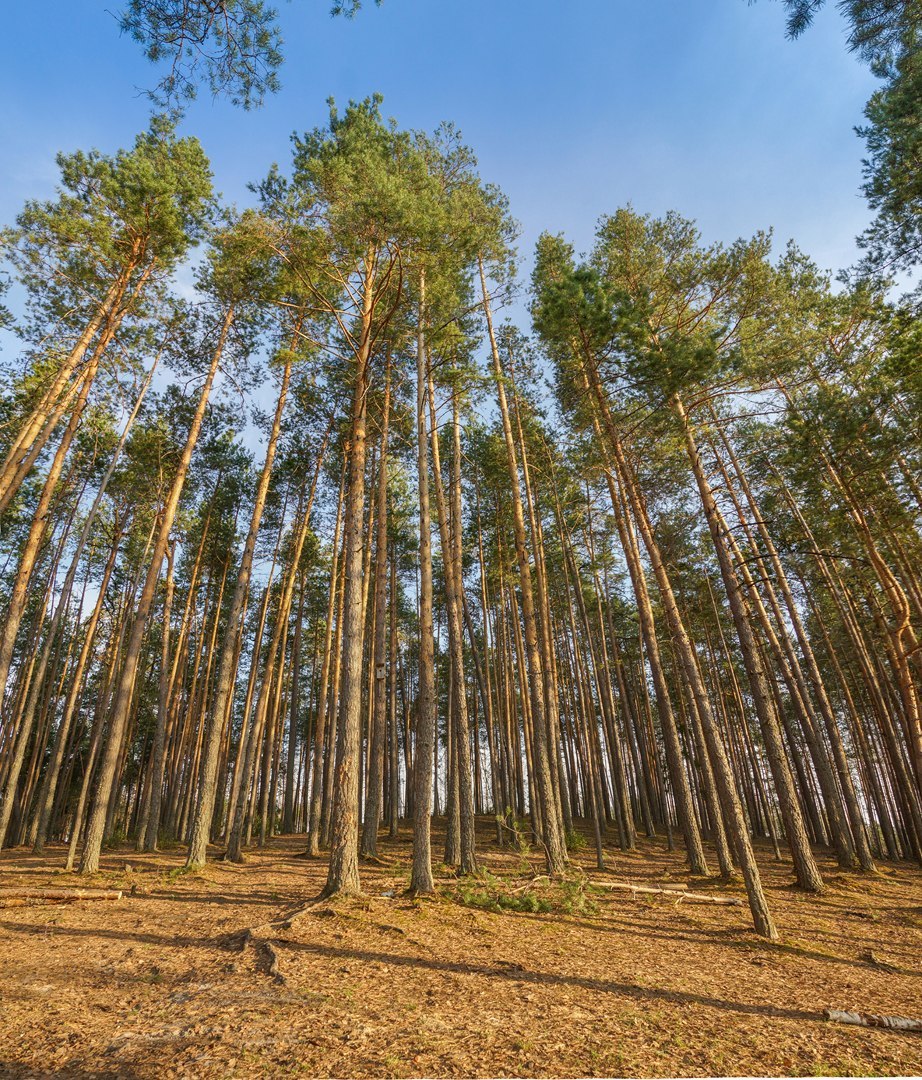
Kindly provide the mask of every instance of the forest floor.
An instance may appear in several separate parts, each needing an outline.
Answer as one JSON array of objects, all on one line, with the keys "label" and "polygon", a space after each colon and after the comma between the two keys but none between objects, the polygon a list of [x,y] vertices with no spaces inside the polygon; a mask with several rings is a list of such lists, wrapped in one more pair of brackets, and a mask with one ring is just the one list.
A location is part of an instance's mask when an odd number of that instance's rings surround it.
[{"label": "forest floor", "polygon": [[[102,871],[90,880],[63,872],[64,850],[53,846],[39,859],[20,848],[0,856],[0,886],[105,887],[125,890],[122,900],[63,903],[0,901],[0,1075],[18,1077],[254,1077],[296,1075],[337,1077],[827,1075],[922,1075],[922,1035],[837,1025],[823,1020],[824,1007],[918,1017],[922,1012],[922,872],[908,864],[885,864],[871,877],[841,873],[823,859],[829,889],[814,899],[791,887],[790,866],[760,853],[767,891],[783,940],[774,946],[752,933],[748,909],[606,890],[588,884],[578,871],[563,885],[546,881],[538,855],[491,846],[491,823],[482,821],[481,878],[458,882],[443,872],[435,899],[407,900],[410,835],[381,843],[381,861],[361,867],[365,897],[318,904],[284,925],[294,910],[316,898],[325,880],[325,861],[300,858],[304,837],[276,838],[240,866],[213,862],[201,873],[185,874],[181,849],[143,857],[127,849],[104,853]],[[658,841],[642,841],[636,854],[608,850],[608,870],[599,872],[588,847],[573,858],[589,879],[686,886],[716,895],[743,895],[741,886],[688,878],[680,856]]]}]

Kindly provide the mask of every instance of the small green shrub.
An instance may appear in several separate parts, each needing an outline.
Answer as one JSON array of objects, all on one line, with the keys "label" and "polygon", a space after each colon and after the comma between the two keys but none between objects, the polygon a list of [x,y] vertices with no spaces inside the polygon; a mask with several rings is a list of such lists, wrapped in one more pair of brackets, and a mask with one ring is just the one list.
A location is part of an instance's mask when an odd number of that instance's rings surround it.
[{"label": "small green shrub", "polygon": [[573,852],[579,851],[587,847],[587,843],[586,838],[580,833],[573,829],[571,829],[566,832],[565,838],[567,850]]},{"label": "small green shrub", "polygon": [[188,875],[196,873],[198,868],[185,865],[174,868],[167,873],[166,877],[168,882],[175,882]]}]

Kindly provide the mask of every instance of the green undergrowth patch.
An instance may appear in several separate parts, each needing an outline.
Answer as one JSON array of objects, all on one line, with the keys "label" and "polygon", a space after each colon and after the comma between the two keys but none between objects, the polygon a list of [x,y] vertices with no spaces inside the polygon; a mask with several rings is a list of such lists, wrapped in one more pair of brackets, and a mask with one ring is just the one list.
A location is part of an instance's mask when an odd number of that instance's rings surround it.
[{"label": "green undergrowth patch", "polygon": [[585,836],[581,833],[572,828],[567,831],[565,838],[566,846],[568,852],[578,852],[588,847],[588,842]]},{"label": "green undergrowth patch", "polygon": [[190,866],[184,865],[171,869],[165,873],[164,878],[169,883],[174,883],[186,878],[201,878],[203,875],[204,866]]},{"label": "green undergrowth patch", "polygon": [[482,870],[478,875],[465,878],[442,890],[442,896],[464,906],[500,913],[552,913],[568,915],[595,915],[599,909],[597,898],[604,891],[591,884],[583,875],[574,875],[552,881],[543,875],[524,882],[519,879],[510,880]]}]

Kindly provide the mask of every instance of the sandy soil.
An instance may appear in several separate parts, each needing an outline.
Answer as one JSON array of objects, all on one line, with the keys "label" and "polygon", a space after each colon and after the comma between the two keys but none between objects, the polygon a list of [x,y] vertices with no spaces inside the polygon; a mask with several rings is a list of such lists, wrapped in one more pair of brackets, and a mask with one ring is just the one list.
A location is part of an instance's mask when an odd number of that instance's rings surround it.
[{"label": "sandy soil", "polygon": [[[440,877],[440,896],[423,902],[406,899],[410,837],[383,843],[381,863],[362,866],[364,897],[317,905],[285,925],[284,919],[318,895],[326,864],[298,857],[304,838],[279,838],[238,867],[215,862],[199,875],[182,874],[182,850],[146,857],[127,850],[105,854],[102,872],[91,880],[63,873],[64,852],[52,847],[41,860],[16,849],[0,856],[0,885],[117,887],[126,890],[120,902],[0,904],[0,1074],[13,1077],[500,1076],[910,1075],[922,1074],[922,1037],[824,1022],[823,1008],[854,1008],[881,1014],[922,1016],[922,872],[908,864],[887,864],[872,878],[841,874],[827,861],[828,892],[812,899],[791,888],[790,867],[761,854],[768,892],[783,938],[773,947],[750,931],[747,908],[688,903],[545,881],[538,858],[489,846],[490,824],[482,822],[482,863],[492,876],[471,884]],[[718,895],[742,895],[742,888],[688,878],[679,855],[646,841],[637,853],[610,852],[607,872],[596,871],[588,850],[575,857],[592,879],[689,886]],[[534,911],[488,910],[499,899]]]}]

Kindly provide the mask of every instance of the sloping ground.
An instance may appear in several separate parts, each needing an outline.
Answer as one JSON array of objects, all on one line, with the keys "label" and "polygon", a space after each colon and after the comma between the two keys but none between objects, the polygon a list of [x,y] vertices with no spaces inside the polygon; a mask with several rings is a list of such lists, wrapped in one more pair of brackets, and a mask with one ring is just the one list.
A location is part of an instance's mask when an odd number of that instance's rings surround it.
[{"label": "sloping ground", "polygon": [[[63,853],[53,847],[42,860],[14,850],[0,857],[0,885],[77,885],[124,888],[123,900],[0,908],[0,1074],[13,1076],[230,1077],[295,1075],[348,1077],[413,1076],[913,1075],[922,1073],[922,1036],[834,1025],[821,1019],[826,1006],[909,1016],[922,1015],[922,873],[907,864],[885,865],[873,879],[838,874],[831,863],[823,864],[831,885],[822,898],[807,898],[790,887],[789,868],[763,853],[762,866],[784,944],[772,947],[749,930],[748,909],[689,903],[528,879],[542,872],[536,857],[485,847],[491,829],[483,822],[483,863],[492,876],[472,884],[443,881],[439,898],[416,903],[401,896],[408,879],[409,839],[382,843],[382,863],[362,867],[367,898],[316,905],[285,926],[283,920],[318,894],[326,865],[297,857],[303,838],[280,838],[239,867],[213,863],[200,875],[183,875],[181,850],[151,857],[109,852],[93,881],[62,873]],[[577,857],[592,879],[693,885],[694,890],[742,896],[741,889],[687,878],[679,855],[647,841],[636,855],[611,851],[608,872],[597,872],[587,851]],[[534,911],[487,910],[499,904],[532,907]]]}]

